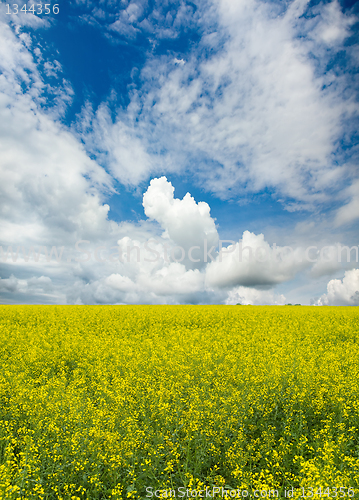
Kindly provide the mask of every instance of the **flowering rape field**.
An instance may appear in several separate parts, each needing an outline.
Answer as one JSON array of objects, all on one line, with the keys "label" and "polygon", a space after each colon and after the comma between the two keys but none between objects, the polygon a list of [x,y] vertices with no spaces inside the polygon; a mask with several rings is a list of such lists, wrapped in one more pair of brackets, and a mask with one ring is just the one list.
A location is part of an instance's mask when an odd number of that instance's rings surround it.
[{"label": "flowering rape field", "polygon": [[192,497],[207,488],[278,490],[281,496],[290,486],[295,489],[294,498],[300,497],[303,488],[314,488],[313,498],[335,497],[333,488],[346,487],[346,496],[359,497],[359,308],[351,307],[245,306],[0,306],[0,499],[97,499],[148,498],[149,486],[165,499],[169,490],[186,486]]}]

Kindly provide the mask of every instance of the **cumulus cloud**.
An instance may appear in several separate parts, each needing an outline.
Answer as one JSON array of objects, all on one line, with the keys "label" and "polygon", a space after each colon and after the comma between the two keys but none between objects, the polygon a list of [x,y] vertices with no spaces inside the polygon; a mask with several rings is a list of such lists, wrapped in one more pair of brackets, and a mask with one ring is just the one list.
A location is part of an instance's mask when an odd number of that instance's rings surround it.
[{"label": "cumulus cloud", "polygon": [[233,242],[221,251],[213,262],[209,263],[206,269],[206,281],[208,285],[220,287],[232,287],[240,285],[248,287],[263,286],[271,287],[277,284],[293,279],[296,273],[307,268],[310,264],[301,248],[293,249],[289,247],[279,247],[275,246],[271,247],[262,234],[257,235],[246,230],[242,235],[242,239],[238,242]]},{"label": "cumulus cloud", "polygon": [[185,266],[179,263],[170,263],[151,273],[142,269],[135,278],[135,281],[130,280],[129,278],[120,274],[111,274],[104,282],[110,290],[121,292],[123,296],[128,295],[135,297],[140,301],[142,300],[146,301],[145,297],[162,302],[171,301],[181,298],[185,300],[189,297],[195,298],[196,294],[199,302],[202,296],[204,276],[197,270],[186,270]]},{"label": "cumulus cloud", "polygon": [[[150,220],[139,225],[127,223],[116,225],[111,234],[104,235],[95,224],[102,208],[94,201],[91,235],[88,227],[81,227],[77,235],[90,235],[88,241],[83,240],[77,248],[82,254],[68,256],[69,247],[65,248],[65,258],[49,262],[44,256],[34,263],[27,248],[27,260],[23,256],[16,262],[9,261],[3,268],[13,274],[0,282],[0,287],[5,296],[12,295],[15,301],[24,301],[26,297],[36,296],[48,301],[84,304],[109,303],[121,304],[126,303],[208,303],[281,304],[285,302],[284,295],[272,291],[276,285],[292,280],[298,272],[308,269],[312,265],[306,258],[304,249],[270,246],[262,234],[257,235],[248,231],[244,232],[241,240],[223,248],[217,247],[206,263],[201,255],[200,263],[193,263],[188,257],[189,249],[197,245],[204,251],[204,241],[208,240],[208,247],[224,243],[219,241],[217,230],[208,205],[194,200],[189,193],[181,199],[175,198],[173,185],[163,177],[153,179],[143,197],[144,211]],[[183,247],[186,258],[179,262],[173,248]],[[109,229],[111,224],[103,218],[102,223]],[[112,240],[116,235],[120,236],[115,246]],[[28,234],[34,239],[34,227]],[[30,277],[21,277],[25,270]],[[161,234],[154,222],[159,223]],[[91,221],[86,221],[87,226],[91,226]],[[325,262],[327,255],[323,253]]]},{"label": "cumulus cloud", "polygon": [[[297,38],[299,31],[305,29],[300,2],[293,2],[288,10],[254,0],[234,3],[223,0],[209,7],[201,21],[202,40],[185,59],[175,54],[150,58],[141,72],[140,87],[132,89],[130,105],[113,116],[110,100],[93,111],[90,104],[81,111],[77,136],[59,120],[71,100],[71,88],[62,78],[62,67],[56,60],[48,61],[31,36],[3,22],[0,26],[0,112],[3,119],[0,124],[0,228],[3,246],[63,245],[68,256],[79,239],[104,248],[97,254],[108,256],[111,244],[121,251],[122,259],[48,262],[44,258],[37,262],[23,258],[1,265],[0,289],[6,300],[59,302],[64,303],[283,303],[284,297],[271,289],[310,267],[299,247],[292,254],[283,247],[272,248],[262,234],[245,231],[240,242],[234,242],[220,255],[216,248],[205,259],[206,251],[218,245],[219,234],[208,204],[194,199],[189,192],[181,199],[175,197],[174,188],[163,173],[190,171],[205,188],[224,198],[248,191],[273,188],[290,210],[325,200],[327,194],[341,179],[343,169],[332,162],[333,148],[341,133],[343,109],[350,113],[341,100],[341,85],[330,85],[309,57],[310,51],[339,46],[347,35],[350,22],[333,6],[308,24],[321,26],[316,37],[312,28],[306,30],[306,41]],[[124,2],[120,15],[110,19],[104,1],[99,8],[90,2],[81,3],[91,10],[92,21],[102,22],[129,37],[141,29],[160,37],[177,37],[194,8],[183,1],[178,9],[164,11],[155,1],[152,18],[146,14],[146,2]],[[147,219],[136,224],[111,221],[106,195],[113,192],[113,179],[139,188],[154,175],[144,195],[143,206]],[[347,191],[348,206],[338,211],[338,222],[350,220],[356,206],[356,187]],[[244,252],[241,261],[237,258],[241,247],[249,246],[257,258],[250,260]],[[163,255],[165,245],[181,247],[186,255],[182,260],[179,247],[175,254]],[[312,271],[320,275],[331,272],[320,262]],[[144,248],[142,259],[129,258],[137,252],[136,247]],[[189,250],[194,247],[192,258],[199,258],[195,263],[189,257]],[[54,81],[50,86],[44,75]],[[145,246],[152,239],[151,248]]]},{"label": "cumulus cloud", "polygon": [[346,271],[342,280],[338,279],[329,280],[327,287],[327,293],[323,295],[313,303],[316,305],[343,306],[359,306],[359,269],[351,269],[353,270]]},{"label": "cumulus cloud", "polygon": [[243,287],[236,287],[228,293],[228,297],[225,303],[228,305],[233,305],[237,304],[246,305],[284,305],[286,300],[284,295],[280,294],[276,294],[272,291],[256,290],[258,289]]},{"label": "cumulus cloud", "polygon": [[60,297],[55,291],[51,278],[44,276],[34,277],[27,279],[18,279],[12,274],[8,279],[0,279],[0,293],[2,297],[2,303],[28,303],[31,296],[32,302],[59,303],[63,303],[64,297]]},{"label": "cumulus cloud", "polygon": [[2,74],[0,78],[0,111],[2,118],[0,125],[0,134],[2,138],[0,149],[0,206],[2,243],[15,244],[20,235],[27,235],[27,242],[55,245],[62,241],[74,241],[76,237],[99,237],[106,229],[109,206],[101,203],[101,191],[111,190],[111,178],[97,163],[89,158],[80,142],[64,127],[55,120],[52,114],[44,113],[41,108],[41,93],[45,86],[32,57],[24,44],[8,26],[2,23],[0,27],[0,39],[7,41],[8,50],[12,57],[1,61]]},{"label": "cumulus cloud", "polygon": [[[296,256],[287,256],[283,248],[278,249],[279,261],[275,264],[273,250],[261,235],[245,232],[240,243],[249,246],[256,259],[262,259],[262,252],[270,251],[268,264],[252,261],[245,257],[241,263],[226,249],[226,256],[222,261],[217,249],[212,253],[213,262],[205,263],[203,253],[206,244],[209,249],[218,245],[218,233],[208,205],[202,202],[197,203],[189,193],[181,199],[175,198],[173,186],[163,177],[152,180],[143,197],[143,203],[146,215],[159,224],[163,233],[159,234],[153,223],[141,228],[132,224],[118,225],[110,235],[103,235],[102,226],[110,227],[106,217],[107,209],[93,201],[92,219],[87,220],[90,214],[83,209],[84,225],[80,225],[77,217],[77,231],[70,227],[70,235],[88,235],[89,240],[83,240],[77,248],[82,254],[68,258],[69,247],[65,248],[65,259],[49,262],[43,256],[34,263],[28,248],[26,260],[22,249],[20,259],[16,262],[9,262],[3,269],[12,269],[13,275],[1,281],[1,289],[21,301],[28,294],[36,294],[49,301],[50,286],[55,302],[84,303],[205,303],[240,301],[244,303],[280,303],[281,298],[268,290],[258,290],[264,287],[270,288],[279,282],[291,279],[297,270]],[[188,257],[189,248],[199,246],[200,263],[193,263]],[[117,241],[117,245],[110,247],[111,238],[122,233],[132,234],[138,237],[122,236]],[[186,257],[179,263],[173,248],[182,248]],[[95,225],[101,214],[101,208],[105,208],[100,229]],[[15,273],[24,272],[30,273],[30,278],[15,277]],[[46,271],[52,278],[45,281],[39,277]],[[34,238],[34,226],[28,234]],[[39,220],[39,232],[43,228]],[[247,286],[237,287],[238,283]]]},{"label": "cumulus cloud", "polygon": [[[107,262],[100,265],[92,261],[86,264],[82,264],[82,279],[76,280],[72,287],[67,290],[67,299],[69,303],[142,303],[165,304],[223,302],[226,294],[207,291],[204,285],[204,274],[197,269],[188,269],[181,263],[172,262],[168,259],[161,258],[154,260],[153,255],[150,251],[138,253],[131,250],[135,248],[143,248],[140,241],[125,237],[118,241],[118,246],[121,250],[122,262],[111,264]],[[160,243],[152,243],[150,248],[160,252],[163,248]],[[88,272],[90,265],[95,272],[90,280]]]},{"label": "cumulus cloud", "polygon": [[[0,47],[8,47],[0,59],[0,113],[2,117],[0,124],[0,221],[1,245],[5,250],[8,246],[24,248],[27,253],[32,245],[38,250],[39,246],[71,248],[78,239],[90,239],[95,242],[101,239],[109,239],[118,229],[118,225],[108,220],[109,205],[103,203],[104,193],[113,191],[111,177],[93,160],[88,157],[81,142],[58,120],[59,113],[52,111],[51,106],[58,107],[55,103],[44,98],[44,93],[49,96],[48,90],[34,57],[42,60],[40,48],[32,54],[29,49],[32,45],[31,39],[0,20]],[[1,262],[2,289],[5,294],[10,294],[19,301],[43,300],[47,302],[66,301],[66,289],[70,286],[76,269],[69,272],[67,263],[48,262],[44,259],[36,263],[21,255],[17,261]],[[54,280],[54,288],[50,295],[44,283],[43,279]],[[61,69],[56,64],[56,75]]]},{"label": "cumulus cloud", "polygon": [[[158,222],[164,230],[164,236],[170,238],[173,242],[184,250],[186,259],[184,261],[188,267],[202,267],[204,263],[205,245],[210,249],[217,246],[218,242],[218,235],[215,222],[210,215],[210,208],[208,204],[204,202],[196,203],[193,197],[188,193],[184,196],[182,200],[174,198],[174,189],[171,183],[167,181],[166,176],[161,178],[152,180],[148,189],[143,197],[143,204],[146,216]],[[193,248],[193,260],[198,260],[198,262],[192,262],[189,258],[190,248]]]}]

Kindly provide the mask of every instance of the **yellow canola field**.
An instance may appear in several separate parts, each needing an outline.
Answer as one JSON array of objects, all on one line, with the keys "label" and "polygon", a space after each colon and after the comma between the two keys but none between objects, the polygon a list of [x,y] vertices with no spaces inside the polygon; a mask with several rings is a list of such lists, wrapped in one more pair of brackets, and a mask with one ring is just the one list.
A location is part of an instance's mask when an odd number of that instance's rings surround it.
[{"label": "yellow canola field", "polygon": [[32,306],[0,306],[0,499],[97,499],[154,498],[210,496],[215,486],[216,498],[243,498],[257,489],[263,498],[276,489],[282,499],[291,490],[294,499],[307,492],[310,498],[359,497],[359,308],[282,306],[274,307],[232,306]]}]

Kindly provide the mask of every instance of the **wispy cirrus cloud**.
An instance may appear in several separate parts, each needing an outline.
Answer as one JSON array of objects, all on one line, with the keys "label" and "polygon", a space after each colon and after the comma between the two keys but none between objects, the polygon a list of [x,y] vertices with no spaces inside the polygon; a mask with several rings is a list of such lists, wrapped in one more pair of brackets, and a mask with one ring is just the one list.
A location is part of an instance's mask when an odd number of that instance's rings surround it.
[{"label": "wispy cirrus cloud", "polygon": [[169,39],[176,39],[182,32],[187,32],[196,27],[200,16],[199,8],[195,2],[184,0],[172,0],[168,2],[157,0],[150,2],[146,0],[113,0],[89,1],[75,0],[69,4],[74,8],[81,8],[81,17],[73,18],[73,22],[84,22],[92,25],[102,30],[105,36],[116,44],[117,37],[131,41],[142,35],[150,36],[150,46],[155,47],[158,40]]},{"label": "wispy cirrus cloud", "polygon": [[[348,67],[354,68],[356,63],[344,44],[355,18],[342,12],[337,1],[310,9],[307,2],[292,1],[287,8],[257,0],[233,3],[224,0],[210,6],[201,23],[202,39],[184,59],[171,56],[152,56],[142,69],[139,86],[132,91],[132,99],[128,110],[120,110],[114,123],[103,123],[103,108],[93,116],[95,124],[110,137],[114,130],[119,142],[129,134],[124,125],[131,129],[131,136],[141,140],[141,147],[133,141],[133,159],[142,148],[143,166],[142,178],[153,173],[157,164],[157,173],[174,171],[190,173],[203,187],[224,199],[269,188],[289,211],[306,208],[310,210],[338,195],[338,187],[356,177],[342,154],[342,138],[353,131],[353,121],[358,117],[358,106],[354,90],[349,91],[345,74],[332,65],[338,53],[346,53]],[[106,144],[110,164],[117,178],[124,183],[131,182],[126,173],[137,160],[128,160],[125,167],[110,156],[116,149],[115,145]],[[96,144],[96,134],[92,134],[86,143]],[[101,138],[97,146],[101,151]]]}]

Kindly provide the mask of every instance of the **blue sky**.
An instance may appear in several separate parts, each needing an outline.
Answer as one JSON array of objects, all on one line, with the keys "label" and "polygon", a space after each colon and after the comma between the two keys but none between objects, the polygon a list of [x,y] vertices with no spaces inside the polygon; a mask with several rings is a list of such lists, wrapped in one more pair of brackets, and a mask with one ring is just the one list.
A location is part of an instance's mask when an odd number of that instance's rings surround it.
[{"label": "blue sky", "polygon": [[[1,209],[0,302],[5,303],[75,303],[82,304],[171,303],[215,303],[359,305],[358,223],[359,217],[358,126],[359,53],[358,46],[359,11],[356,2],[290,0],[285,2],[255,0],[181,1],[111,0],[105,1],[75,0],[58,3],[58,15],[50,3],[50,14],[28,12],[32,2],[13,4],[0,3],[0,203]],[[157,262],[148,262],[145,244],[156,239]],[[45,249],[63,249],[62,260],[46,260]],[[352,248],[349,257],[338,258],[340,245]],[[129,247],[139,247],[140,259],[128,257]],[[79,248],[88,249],[90,257],[85,263]],[[42,256],[26,258],[32,246]],[[19,249],[17,258],[11,259],[8,248]],[[240,248],[246,246],[251,250],[240,260]],[[174,249],[166,260],[163,248]],[[211,259],[204,249],[214,245]],[[120,259],[109,259],[113,249]]]}]

